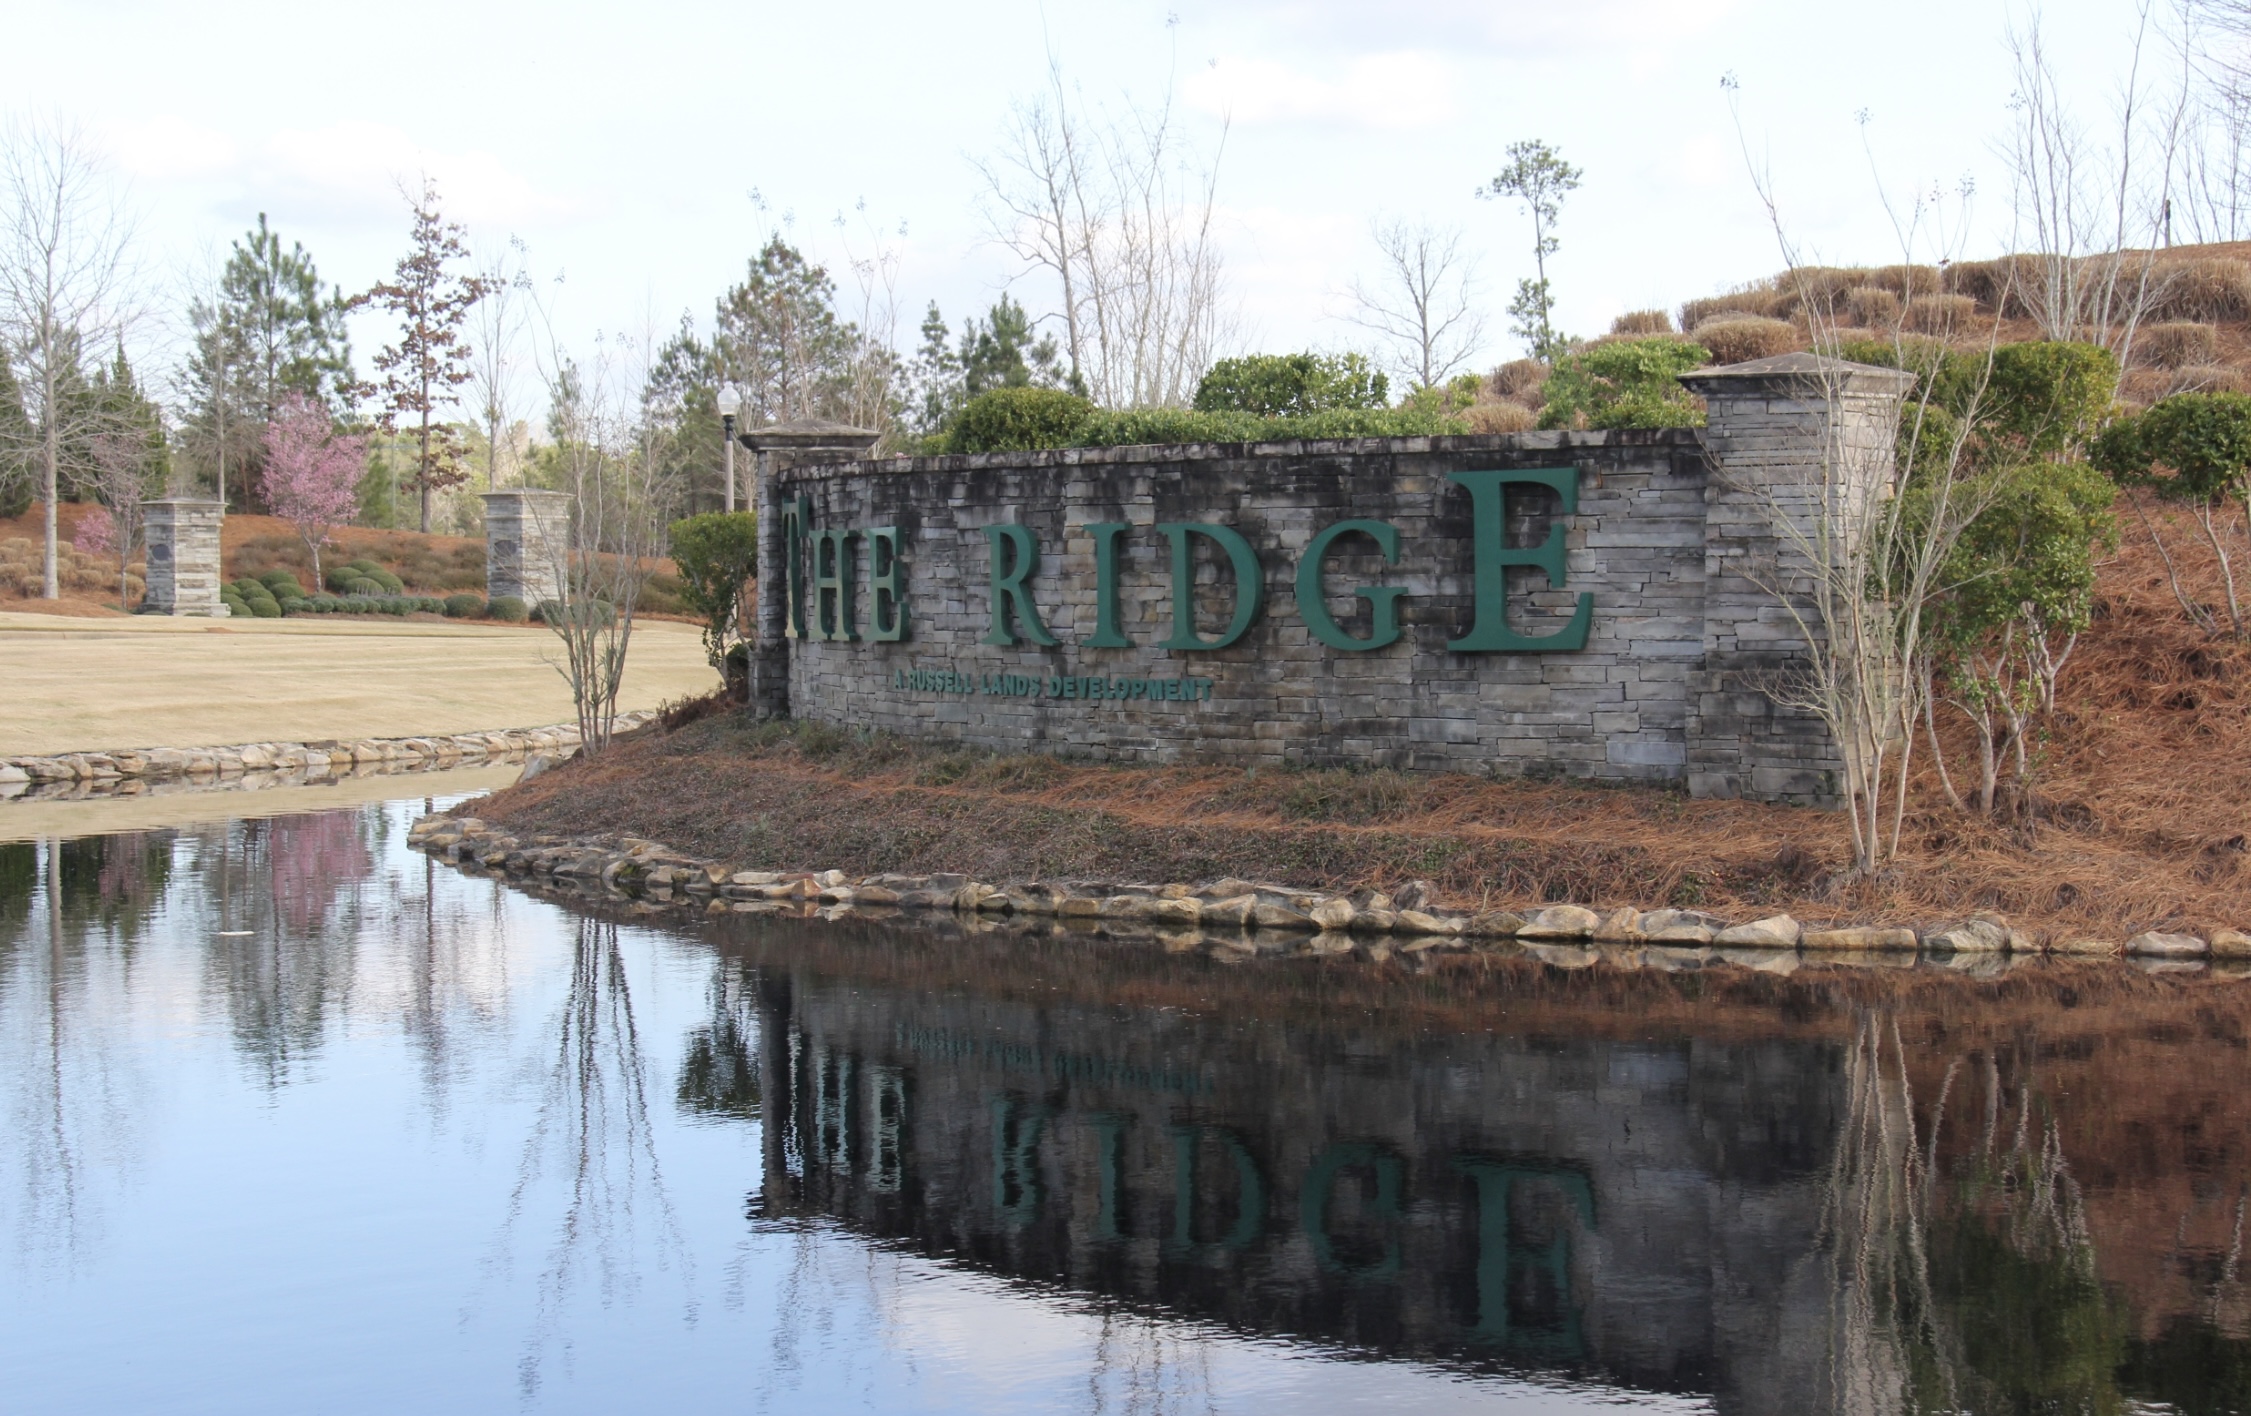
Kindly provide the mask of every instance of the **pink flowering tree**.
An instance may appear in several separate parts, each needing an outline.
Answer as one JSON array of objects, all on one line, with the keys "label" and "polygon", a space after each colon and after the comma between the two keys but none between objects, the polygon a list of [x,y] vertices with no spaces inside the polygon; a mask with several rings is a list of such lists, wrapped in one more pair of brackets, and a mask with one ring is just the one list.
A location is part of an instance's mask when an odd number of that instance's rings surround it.
[{"label": "pink flowering tree", "polygon": [[263,479],[264,494],[274,514],[293,524],[311,551],[316,591],[322,583],[320,552],[328,526],[349,520],[356,513],[356,488],[365,466],[364,439],[336,434],[326,409],[300,394],[285,397],[265,432],[267,463]]}]

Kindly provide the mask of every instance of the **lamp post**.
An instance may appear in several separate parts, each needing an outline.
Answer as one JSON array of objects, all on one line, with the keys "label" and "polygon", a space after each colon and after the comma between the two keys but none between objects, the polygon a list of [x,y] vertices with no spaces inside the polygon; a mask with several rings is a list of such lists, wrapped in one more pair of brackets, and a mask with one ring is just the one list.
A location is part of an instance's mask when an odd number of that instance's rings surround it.
[{"label": "lamp post", "polygon": [[717,395],[717,406],[722,419],[725,454],[725,509],[729,514],[736,510],[736,486],[734,466],[735,424],[741,405],[740,393],[732,384],[721,385]]}]

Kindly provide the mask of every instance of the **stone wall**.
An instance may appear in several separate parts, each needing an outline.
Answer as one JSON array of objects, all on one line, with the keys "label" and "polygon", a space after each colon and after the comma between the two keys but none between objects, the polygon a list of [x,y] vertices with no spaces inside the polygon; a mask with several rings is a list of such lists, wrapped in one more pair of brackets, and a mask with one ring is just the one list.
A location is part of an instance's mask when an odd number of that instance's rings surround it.
[{"label": "stone wall", "polygon": [[[1034,748],[1104,760],[1350,765],[1686,783],[1699,794],[1833,802],[1842,763],[1818,720],[1778,708],[1765,690],[1803,658],[1803,637],[1772,591],[1791,579],[1792,538],[1772,528],[1776,508],[1819,507],[1889,468],[1898,376],[1804,355],[1701,374],[1711,429],[1099,449],[872,461],[809,450],[773,454],[761,482],[761,621],[753,691],[764,711],[997,749]],[[1194,622],[1181,621],[1173,587],[1185,569],[1193,578]],[[1022,596],[995,587],[1021,569]]]},{"label": "stone wall", "polygon": [[223,617],[228,614],[219,595],[223,577],[221,535],[225,507],[220,501],[197,498],[166,498],[145,503],[146,589],[144,605],[147,612],[173,615]]}]

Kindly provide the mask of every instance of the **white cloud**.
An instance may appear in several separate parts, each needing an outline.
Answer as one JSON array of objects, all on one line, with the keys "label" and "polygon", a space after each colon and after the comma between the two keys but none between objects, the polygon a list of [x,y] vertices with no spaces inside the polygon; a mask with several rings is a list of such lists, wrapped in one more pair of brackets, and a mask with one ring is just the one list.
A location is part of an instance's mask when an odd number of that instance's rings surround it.
[{"label": "white cloud", "polygon": [[258,174],[264,188],[291,187],[327,209],[397,208],[399,187],[413,188],[421,174],[428,173],[438,184],[449,217],[475,224],[503,225],[564,212],[569,204],[540,189],[490,152],[479,150],[450,152],[422,147],[403,128],[361,119],[312,130],[278,130],[268,138]]},{"label": "white cloud", "polygon": [[115,125],[104,131],[104,145],[122,169],[133,176],[162,180],[206,177],[225,170],[239,161],[237,145],[226,134],[174,114],[164,114],[143,120]]},{"label": "white cloud", "polygon": [[1242,123],[1337,122],[1382,129],[1400,130],[1433,127],[1451,120],[1459,113],[1454,66],[1441,57],[1423,52],[1403,51],[1365,56],[1350,62],[1336,78],[1326,79],[1265,58],[1220,58],[1190,78],[1184,86],[1188,102],[1198,109]]}]

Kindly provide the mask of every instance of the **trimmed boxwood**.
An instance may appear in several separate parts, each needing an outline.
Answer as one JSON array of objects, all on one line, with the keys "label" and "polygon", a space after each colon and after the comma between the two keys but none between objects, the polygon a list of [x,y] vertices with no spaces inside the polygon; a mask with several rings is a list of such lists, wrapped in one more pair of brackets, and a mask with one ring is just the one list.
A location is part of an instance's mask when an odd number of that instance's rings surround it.
[{"label": "trimmed boxwood", "polygon": [[285,570],[275,569],[267,572],[257,578],[271,594],[281,601],[306,598],[305,590],[292,574]]},{"label": "trimmed boxwood", "polygon": [[460,593],[444,598],[443,608],[448,617],[465,619],[481,617],[485,612],[486,603],[482,596],[471,593]]},{"label": "trimmed boxwood", "polygon": [[524,600],[515,596],[498,596],[490,600],[485,611],[493,619],[516,623],[523,623],[529,620],[529,608]]},{"label": "trimmed boxwood", "polygon": [[1095,411],[1090,401],[1060,390],[1025,387],[1005,387],[989,391],[969,400],[957,415],[947,434],[947,451],[959,453],[1036,450],[1069,447],[1077,431]]}]

